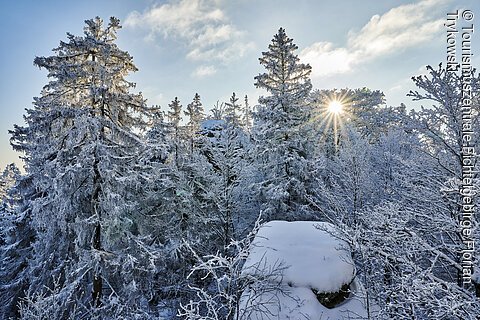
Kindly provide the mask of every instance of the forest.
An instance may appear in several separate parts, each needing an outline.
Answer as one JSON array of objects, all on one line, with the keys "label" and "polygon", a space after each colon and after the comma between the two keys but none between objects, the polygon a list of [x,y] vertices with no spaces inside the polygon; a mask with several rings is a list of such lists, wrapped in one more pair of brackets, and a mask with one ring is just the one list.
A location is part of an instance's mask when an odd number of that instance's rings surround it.
[{"label": "forest", "polygon": [[[331,89],[313,88],[310,78],[311,66],[300,61],[295,43],[281,27],[259,55],[259,62],[265,72],[252,76],[252,84],[265,93],[255,102],[233,88],[230,100],[204,107],[200,93],[192,92],[192,101],[181,101],[173,95],[168,106],[149,105],[127,75],[138,71],[131,55],[115,44],[121,21],[112,17],[106,23],[98,17],[85,21],[84,35],[67,34],[50,56],[35,58],[33,65],[48,72],[48,81],[24,114],[25,124],[10,129],[11,146],[22,155],[24,170],[9,164],[0,177],[0,319],[278,319],[275,314],[251,317],[242,306],[242,292],[249,290],[286,290],[269,283],[269,277],[283,271],[279,265],[266,276],[242,272],[254,238],[263,224],[274,221],[311,221],[335,226],[335,235],[348,245],[357,280],[365,292],[366,319],[476,319],[480,313],[480,275],[478,267],[480,236],[473,211],[478,189],[476,154],[465,148],[462,134],[467,126],[473,134],[469,143],[472,147],[479,141],[480,77],[475,69],[448,72],[443,64],[427,65],[425,74],[411,78],[418,90],[406,92],[406,100],[422,102],[423,107],[387,106],[383,92],[365,87]],[[472,95],[467,119],[462,96],[467,78]],[[471,208],[470,233],[464,234],[465,207]],[[465,249],[470,253],[471,265],[465,266]]]}]

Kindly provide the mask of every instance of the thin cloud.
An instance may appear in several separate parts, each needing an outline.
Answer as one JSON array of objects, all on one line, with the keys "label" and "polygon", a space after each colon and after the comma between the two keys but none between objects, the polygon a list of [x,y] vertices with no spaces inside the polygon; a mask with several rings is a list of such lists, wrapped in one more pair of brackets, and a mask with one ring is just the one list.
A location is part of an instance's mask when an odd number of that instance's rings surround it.
[{"label": "thin cloud", "polygon": [[417,3],[398,6],[381,15],[375,15],[357,32],[350,30],[346,47],[336,47],[332,42],[317,42],[301,51],[300,56],[302,60],[312,64],[312,77],[323,77],[350,72],[354,70],[356,66],[374,59],[417,46],[434,38],[440,33],[443,27],[444,18],[434,19],[434,13],[438,12],[439,6],[450,0],[424,0]]},{"label": "thin cloud", "polygon": [[225,63],[237,58],[244,56],[246,52],[254,48],[254,45],[251,43],[244,43],[236,42],[231,44],[220,49],[215,47],[211,48],[204,49],[200,48],[195,48],[190,51],[186,56],[189,60],[196,61],[212,61],[212,60],[225,62]]},{"label": "thin cloud", "polygon": [[210,65],[202,65],[198,67],[197,67],[193,73],[192,74],[193,77],[201,78],[213,75],[214,74],[218,71],[217,70],[214,66]]},{"label": "thin cloud", "polygon": [[[141,28],[149,30],[146,38],[150,41],[160,36],[166,39],[173,39],[184,43],[188,49],[186,58],[193,61],[225,64],[243,57],[247,51],[254,47],[252,43],[245,40],[246,32],[237,29],[227,16],[220,6],[221,2],[212,0],[173,0],[165,4],[157,4],[142,13],[135,11],[129,14],[125,22],[125,26],[131,28]],[[201,66],[192,74],[213,74],[213,69]]]},{"label": "thin cloud", "polygon": [[157,34],[161,34],[165,37],[172,36],[177,36],[183,38],[192,38],[201,33],[201,28],[227,20],[224,14],[220,9],[211,6],[215,3],[209,1],[195,0],[182,0],[160,5],[158,3],[143,13],[139,13],[138,11],[134,11],[128,15],[124,25],[127,27],[145,27],[149,28],[151,33]]}]

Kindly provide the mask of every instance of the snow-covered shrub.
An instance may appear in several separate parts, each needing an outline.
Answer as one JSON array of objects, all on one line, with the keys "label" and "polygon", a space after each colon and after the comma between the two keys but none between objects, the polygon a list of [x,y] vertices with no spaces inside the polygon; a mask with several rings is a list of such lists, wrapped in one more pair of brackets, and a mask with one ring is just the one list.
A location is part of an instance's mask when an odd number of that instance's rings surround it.
[{"label": "snow-covered shrub", "polygon": [[[281,295],[288,295],[287,288],[282,288],[278,285],[283,277],[284,265],[280,263],[269,264],[263,259],[244,267],[245,260],[251,250],[252,242],[260,227],[259,220],[246,238],[239,241],[232,241],[225,249],[226,254],[209,255],[203,258],[195,254],[199,263],[193,267],[189,277],[199,273],[208,285],[204,287],[189,286],[195,296],[190,302],[181,306],[178,316],[193,320],[223,320],[227,319],[244,320],[250,319],[250,313],[269,314],[272,304],[278,305]],[[268,294],[271,298],[259,305],[257,297]],[[242,294],[246,291],[252,293],[248,302]],[[248,269],[252,272],[244,272]]]}]

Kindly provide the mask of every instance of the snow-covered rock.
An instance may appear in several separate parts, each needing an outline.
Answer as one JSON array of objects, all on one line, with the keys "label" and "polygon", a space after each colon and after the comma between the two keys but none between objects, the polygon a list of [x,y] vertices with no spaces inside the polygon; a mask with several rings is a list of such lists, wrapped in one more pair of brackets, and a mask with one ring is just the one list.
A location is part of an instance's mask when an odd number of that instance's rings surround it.
[{"label": "snow-covered rock", "polygon": [[[243,294],[241,301],[241,309],[249,314],[244,319],[265,319],[265,312],[270,313],[277,319],[355,319],[362,318],[366,313],[362,297],[363,289],[359,283],[354,279],[355,271],[350,251],[346,243],[334,236],[335,230],[333,225],[326,223],[306,221],[289,222],[283,221],[271,221],[262,226],[254,239],[250,253],[243,268],[243,273],[257,276],[262,273],[268,273],[279,266],[283,268],[282,277],[277,277],[272,281],[278,281],[278,292],[271,291],[260,294],[251,292],[247,289]],[[317,294],[326,294],[340,292],[342,287],[350,290],[347,299],[332,308],[328,308],[320,303]],[[251,307],[256,304],[264,306],[261,308]]]}]

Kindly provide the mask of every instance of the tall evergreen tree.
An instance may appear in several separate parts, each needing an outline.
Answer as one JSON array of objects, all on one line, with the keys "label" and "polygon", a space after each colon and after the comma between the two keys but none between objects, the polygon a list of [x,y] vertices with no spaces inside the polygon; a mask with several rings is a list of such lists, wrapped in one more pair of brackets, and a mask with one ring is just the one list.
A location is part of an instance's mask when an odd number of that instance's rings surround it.
[{"label": "tall evergreen tree", "polygon": [[0,205],[5,202],[8,198],[8,194],[10,189],[14,186],[17,180],[20,176],[20,171],[14,163],[8,164],[0,176]]},{"label": "tall evergreen tree", "polygon": [[168,105],[169,110],[167,112],[167,118],[171,127],[172,125],[173,143],[175,164],[178,165],[179,157],[179,149],[181,141],[181,128],[180,123],[182,119],[181,113],[182,109],[180,102],[176,96],[173,101]]},{"label": "tall evergreen tree", "polygon": [[250,132],[250,131],[252,127],[252,112],[251,107],[248,100],[248,96],[246,95],[245,94],[244,100],[244,104],[242,110],[241,122],[243,127],[246,132]]},{"label": "tall evergreen tree", "polygon": [[216,104],[215,104],[211,110],[212,115],[211,116],[212,119],[216,120],[220,120],[224,119],[225,115],[225,103],[221,103],[217,100]]},{"label": "tall evergreen tree", "polygon": [[294,52],[298,48],[286,34],[284,29],[280,28],[269,46],[269,51],[263,52],[259,62],[266,68],[266,72],[255,77],[255,87],[266,90],[269,95],[259,97],[260,105],[256,114],[254,133],[257,145],[260,169],[264,175],[263,180],[260,184],[260,193],[263,198],[265,214],[268,219],[279,218],[286,218],[295,219],[295,217],[306,203],[305,197],[307,176],[307,140],[302,134],[303,127],[309,117],[309,109],[307,103],[307,99],[312,87],[309,77],[311,70],[311,66],[300,63],[298,57]]},{"label": "tall evergreen tree", "polygon": [[[151,294],[148,274],[151,270],[146,254],[147,246],[142,243],[142,226],[147,222],[135,213],[135,198],[129,195],[129,188],[133,188],[139,171],[135,159],[145,144],[136,133],[147,125],[151,114],[141,95],[129,93],[134,84],[124,80],[128,73],[137,71],[131,56],[117,47],[115,43],[117,30],[121,27],[117,18],[111,18],[105,29],[101,18],[86,20],[83,37],[67,34],[68,41],[60,43],[53,56],[35,58],[35,65],[46,70],[51,81],[44,87],[40,97],[35,98],[33,109],[27,110],[26,127],[16,127],[12,134],[12,143],[17,150],[24,152],[27,174],[39,194],[29,200],[32,213],[32,228],[36,231],[33,259],[29,262],[28,273],[30,304],[24,305],[23,311],[26,315],[42,302],[46,307],[43,315],[52,318],[77,317],[92,313],[105,318],[137,312],[138,303]],[[120,310],[115,307],[114,296],[126,306]],[[53,302],[59,294],[62,298],[59,304]]]},{"label": "tall evergreen tree", "polygon": [[240,110],[241,106],[238,103],[239,98],[235,95],[234,91],[231,97],[230,96],[229,102],[226,102],[225,105],[226,120],[231,124],[237,128],[240,124]]},{"label": "tall evergreen tree", "polygon": [[187,125],[187,135],[190,142],[190,154],[192,155],[193,153],[195,137],[200,128],[201,122],[205,119],[204,109],[202,105],[200,97],[198,93],[196,93],[191,103],[186,106],[187,110],[183,112],[188,116],[189,119]]},{"label": "tall evergreen tree", "polygon": [[201,122],[205,119],[204,109],[201,102],[200,95],[196,93],[191,103],[187,105],[186,111],[184,111],[185,115],[189,117],[189,120],[187,124],[188,128],[188,133],[190,137],[194,137],[195,133],[199,130]]}]

